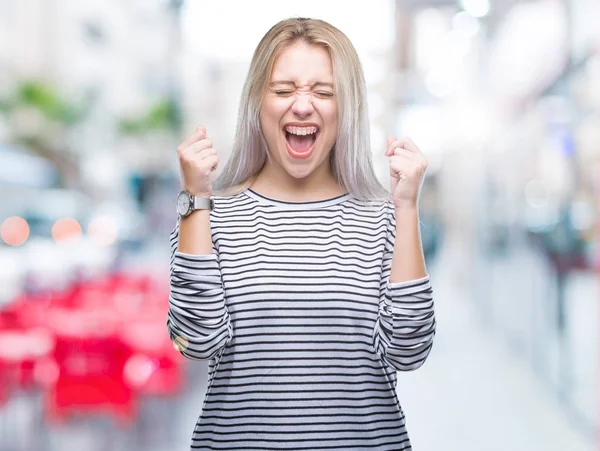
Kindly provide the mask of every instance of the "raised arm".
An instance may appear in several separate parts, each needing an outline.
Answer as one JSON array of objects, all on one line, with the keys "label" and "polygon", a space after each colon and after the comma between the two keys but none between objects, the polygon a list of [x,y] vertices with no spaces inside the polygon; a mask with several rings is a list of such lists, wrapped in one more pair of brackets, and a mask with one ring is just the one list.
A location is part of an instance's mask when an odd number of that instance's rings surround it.
[{"label": "raised arm", "polygon": [[[185,357],[195,360],[205,360],[213,358],[230,342],[233,335],[230,316],[225,304],[223,283],[219,265],[219,256],[212,240],[210,220],[210,212],[206,210],[196,210],[189,215],[178,219],[170,238],[171,249],[169,310],[167,320],[167,328],[171,339]],[[206,130],[201,126],[178,147],[178,153],[180,161],[182,178],[182,187],[194,195],[209,197],[212,193],[209,175],[216,167],[218,159],[210,141],[206,137]]]},{"label": "raised arm", "polygon": [[[411,254],[417,253],[417,244],[420,252],[419,223],[418,214],[407,211],[400,215],[390,203],[387,207],[386,224],[386,240],[383,260],[379,307],[379,316],[376,322],[373,335],[373,344],[376,352],[385,363],[401,371],[410,371],[418,368],[424,363],[430,352],[435,334],[436,324],[432,289],[429,275],[418,272],[421,266],[420,256]],[[411,257],[417,262],[410,262]]]}]

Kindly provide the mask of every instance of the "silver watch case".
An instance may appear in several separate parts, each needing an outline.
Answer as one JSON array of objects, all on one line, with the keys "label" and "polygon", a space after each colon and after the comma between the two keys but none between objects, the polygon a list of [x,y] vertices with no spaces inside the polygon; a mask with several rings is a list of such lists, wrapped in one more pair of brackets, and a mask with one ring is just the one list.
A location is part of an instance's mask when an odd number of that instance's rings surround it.
[{"label": "silver watch case", "polygon": [[210,211],[214,210],[214,201],[212,197],[209,198],[205,197],[198,197],[184,190],[179,193],[177,200],[177,206],[176,210],[179,215],[185,217],[192,213],[195,210],[206,209]]}]

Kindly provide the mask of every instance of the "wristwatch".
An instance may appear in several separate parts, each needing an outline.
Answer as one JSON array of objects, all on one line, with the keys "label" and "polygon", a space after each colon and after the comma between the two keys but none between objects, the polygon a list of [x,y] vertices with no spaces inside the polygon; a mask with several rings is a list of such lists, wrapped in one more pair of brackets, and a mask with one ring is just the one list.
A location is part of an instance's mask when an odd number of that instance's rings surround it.
[{"label": "wristwatch", "polygon": [[214,201],[212,197],[199,197],[192,194],[185,190],[184,190],[179,193],[177,200],[177,206],[176,210],[180,217],[185,217],[189,215],[196,210],[206,209],[210,211],[214,210]]}]

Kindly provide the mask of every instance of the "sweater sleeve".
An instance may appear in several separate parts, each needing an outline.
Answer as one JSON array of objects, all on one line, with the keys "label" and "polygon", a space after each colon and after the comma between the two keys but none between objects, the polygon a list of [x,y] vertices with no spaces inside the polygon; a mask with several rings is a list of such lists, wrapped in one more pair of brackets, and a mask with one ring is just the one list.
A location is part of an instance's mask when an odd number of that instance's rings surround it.
[{"label": "sweater sleeve", "polygon": [[171,249],[169,310],[167,317],[167,327],[170,338],[182,355],[193,360],[207,360],[216,356],[230,342],[233,335],[229,313],[225,304],[223,283],[219,265],[219,258],[216,248],[212,254],[200,255],[192,255],[177,251],[179,232],[179,218],[170,236]]},{"label": "sweater sleeve", "polygon": [[386,364],[400,371],[410,371],[419,368],[425,361],[431,350],[436,329],[436,321],[434,311],[433,294],[429,275],[413,280],[394,283],[390,282],[391,269],[396,231],[395,224],[395,209],[388,203],[386,219],[386,238],[384,255],[382,265],[382,277],[379,302],[379,312],[373,335],[373,344],[376,352]]}]

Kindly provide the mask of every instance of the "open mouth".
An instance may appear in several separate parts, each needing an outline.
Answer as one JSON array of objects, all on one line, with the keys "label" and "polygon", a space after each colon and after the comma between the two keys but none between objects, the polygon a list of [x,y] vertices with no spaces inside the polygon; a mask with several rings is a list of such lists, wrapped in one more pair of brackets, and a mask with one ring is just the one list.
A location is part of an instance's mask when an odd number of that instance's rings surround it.
[{"label": "open mouth", "polygon": [[303,135],[298,135],[284,130],[285,137],[288,145],[294,153],[299,154],[308,154],[312,151],[320,133],[319,129],[315,133]]}]

